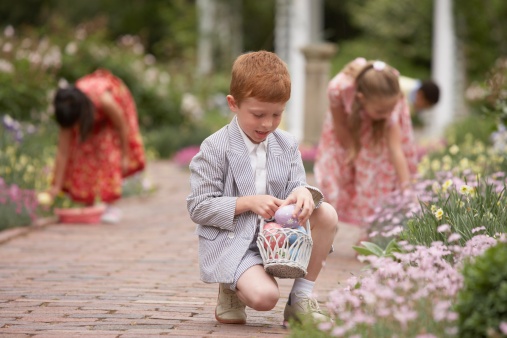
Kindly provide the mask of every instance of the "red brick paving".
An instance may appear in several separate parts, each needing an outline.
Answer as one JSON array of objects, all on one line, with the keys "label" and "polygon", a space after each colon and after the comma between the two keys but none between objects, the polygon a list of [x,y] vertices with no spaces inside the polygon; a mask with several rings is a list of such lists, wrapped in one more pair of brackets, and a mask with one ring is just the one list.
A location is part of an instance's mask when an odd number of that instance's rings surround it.
[{"label": "red brick paving", "polygon": [[[107,337],[116,338],[161,336],[168,335],[178,337],[285,337],[289,332],[281,327],[283,309],[292,280],[279,280],[282,297],[274,310],[266,312],[258,312],[247,309],[248,321],[246,325],[224,325],[216,322],[213,315],[217,293],[217,285],[204,283],[199,280],[197,249],[197,239],[193,232],[194,226],[187,213],[185,199],[189,191],[188,172],[167,161],[149,163],[148,170],[149,176],[160,189],[149,197],[124,199],[120,203],[125,218],[117,225],[86,225],[52,224],[0,235],[0,337]],[[357,273],[363,266],[355,259],[351,246],[359,237],[358,229],[342,224],[335,241],[336,250],[330,257],[315,287],[320,302],[325,302],[328,292],[353,273]]]}]

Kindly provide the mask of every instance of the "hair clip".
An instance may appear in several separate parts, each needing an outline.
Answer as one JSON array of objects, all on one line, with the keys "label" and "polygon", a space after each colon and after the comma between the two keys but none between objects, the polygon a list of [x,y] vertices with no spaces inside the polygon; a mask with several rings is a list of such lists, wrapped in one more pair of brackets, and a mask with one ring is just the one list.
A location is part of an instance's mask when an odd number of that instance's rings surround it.
[{"label": "hair clip", "polygon": [[384,70],[386,66],[385,62],[381,61],[376,61],[374,62],[373,63],[373,68],[378,71],[380,71]]}]

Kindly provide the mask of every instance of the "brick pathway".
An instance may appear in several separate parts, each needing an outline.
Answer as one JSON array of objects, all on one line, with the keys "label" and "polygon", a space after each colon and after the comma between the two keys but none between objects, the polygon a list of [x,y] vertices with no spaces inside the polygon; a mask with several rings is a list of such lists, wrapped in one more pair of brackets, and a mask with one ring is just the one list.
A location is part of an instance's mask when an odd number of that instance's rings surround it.
[{"label": "brick pathway", "polygon": [[[288,332],[281,327],[283,309],[291,284],[291,280],[280,280],[282,298],[274,310],[266,312],[248,311],[248,325],[223,325],[216,322],[213,315],[217,293],[217,285],[202,283],[199,279],[197,256],[197,239],[193,233],[194,226],[187,214],[185,200],[189,189],[187,172],[166,161],[151,163],[148,167],[149,176],[160,188],[151,197],[126,199],[120,202],[125,219],[118,225],[78,225],[56,224],[34,228],[0,244],[0,337],[143,337],[167,335],[178,337],[285,337]],[[328,291],[338,286],[338,282],[359,271],[362,267],[355,259],[351,246],[359,236],[357,229],[343,224],[335,242],[336,252],[330,255],[326,267],[316,285],[319,301],[325,301]]]}]

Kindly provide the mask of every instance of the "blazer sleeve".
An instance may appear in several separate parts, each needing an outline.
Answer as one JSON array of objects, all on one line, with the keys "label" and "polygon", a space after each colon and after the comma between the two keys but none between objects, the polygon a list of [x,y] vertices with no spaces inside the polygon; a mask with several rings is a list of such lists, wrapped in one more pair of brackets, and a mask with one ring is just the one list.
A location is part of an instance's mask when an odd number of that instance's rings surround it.
[{"label": "blazer sleeve", "polygon": [[191,192],[187,199],[187,207],[191,220],[197,224],[204,225],[213,226],[233,232],[235,225],[235,213],[237,197],[231,196],[223,196],[224,188],[224,180],[226,168],[226,163],[225,152],[220,150],[218,147],[213,147],[212,143],[206,140],[201,145],[201,150],[192,160],[190,164],[190,178]]}]

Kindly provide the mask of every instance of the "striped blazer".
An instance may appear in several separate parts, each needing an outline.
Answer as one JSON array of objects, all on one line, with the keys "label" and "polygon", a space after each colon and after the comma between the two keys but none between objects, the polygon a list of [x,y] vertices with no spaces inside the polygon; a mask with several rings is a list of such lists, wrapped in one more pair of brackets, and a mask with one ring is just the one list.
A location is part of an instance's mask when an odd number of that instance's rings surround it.
[{"label": "striped blazer", "polygon": [[[255,236],[258,216],[252,212],[246,212],[235,216],[236,199],[241,196],[256,195],[254,172],[251,166],[248,151],[241,134],[235,117],[230,123],[203,141],[199,152],[190,163],[190,178],[191,192],[187,199],[187,207],[192,221],[197,223],[196,233],[199,237],[199,259],[201,280],[205,282],[232,283],[236,269]],[[317,188],[307,185],[304,168],[296,139],[285,131],[277,130],[268,136],[266,167],[267,193],[280,199],[286,199],[293,189],[302,186],[308,187],[317,207],[323,201],[323,195]]]}]

